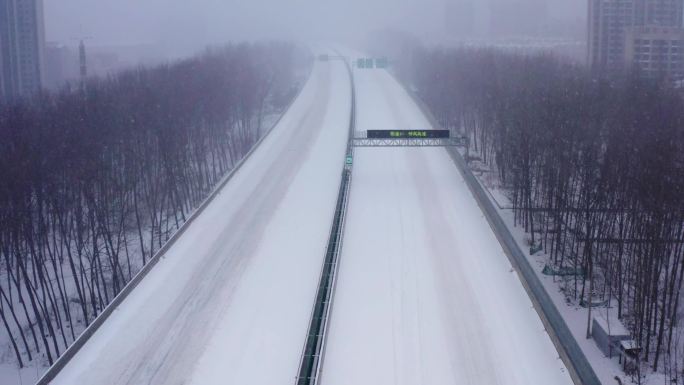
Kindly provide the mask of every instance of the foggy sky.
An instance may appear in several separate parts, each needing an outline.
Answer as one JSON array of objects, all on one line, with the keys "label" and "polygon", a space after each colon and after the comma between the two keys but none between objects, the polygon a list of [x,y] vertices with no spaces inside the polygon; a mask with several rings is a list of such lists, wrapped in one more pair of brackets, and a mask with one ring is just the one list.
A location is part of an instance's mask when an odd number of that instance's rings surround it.
[{"label": "foggy sky", "polygon": [[[257,40],[278,38],[311,41],[322,41],[360,39],[372,31],[390,28],[407,32],[423,40],[437,40],[450,34],[445,11],[445,1],[458,2],[471,1],[477,9],[478,28],[489,19],[480,15],[492,9],[507,3],[546,3],[547,17],[577,24],[583,23],[586,5],[586,0],[114,0],[44,0],[47,40],[69,44],[83,36],[91,37],[93,45],[125,45],[152,44],[167,47],[170,51],[185,52],[199,49],[208,44],[216,44],[232,41]],[[538,20],[524,20],[525,16],[517,15],[514,23],[524,25]]]}]

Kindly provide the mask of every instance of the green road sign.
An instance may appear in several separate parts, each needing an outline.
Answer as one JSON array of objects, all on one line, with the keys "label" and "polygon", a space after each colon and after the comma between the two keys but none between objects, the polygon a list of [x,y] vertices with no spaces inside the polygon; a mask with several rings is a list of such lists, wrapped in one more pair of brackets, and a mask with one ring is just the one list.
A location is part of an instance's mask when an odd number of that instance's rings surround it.
[{"label": "green road sign", "polygon": [[378,58],[357,58],[356,63],[357,68],[362,69],[374,69],[372,68],[384,69],[389,67],[389,59],[386,57],[382,57]]},{"label": "green road sign", "polygon": [[352,165],[353,163],[353,157],[349,156],[346,159],[346,164],[348,165]]},{"label": "green road sign", "polygon": [[375,64],[376,68],[384,69],[389,67],[389,60],[385,57],[383,57],[375,60]]},{"label": "green road sign", "polygon": [[374,68],[374,64],[375,60],[372,58],[359,58],[357,61],[357,67],[360,69],[370,69]]}]

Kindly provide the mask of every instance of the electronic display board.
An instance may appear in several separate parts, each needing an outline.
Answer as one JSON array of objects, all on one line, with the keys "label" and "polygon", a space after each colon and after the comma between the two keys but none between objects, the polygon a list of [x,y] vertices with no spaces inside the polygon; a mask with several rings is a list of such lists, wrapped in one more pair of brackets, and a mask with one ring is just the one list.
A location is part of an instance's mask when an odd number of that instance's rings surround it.
[{"label": "electronic display board", "polygon": [[446,139],[450,138],[450,130],[367,130],[367,139]]}]

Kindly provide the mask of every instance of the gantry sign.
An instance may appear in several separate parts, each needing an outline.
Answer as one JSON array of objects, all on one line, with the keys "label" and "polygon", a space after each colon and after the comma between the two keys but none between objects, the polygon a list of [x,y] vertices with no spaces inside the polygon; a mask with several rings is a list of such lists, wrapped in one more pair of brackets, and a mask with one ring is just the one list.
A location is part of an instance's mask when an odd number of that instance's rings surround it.
[{"label": "gantry sign", "polygon": [[465,146],[467,143],[467,137],[452,137],[449,130],[368,130],[365,137],[358,136],[353,139],[353,147],[436,147]]},{"label": "gantry sign", "polygon": [[389,61],[385,56],[380,58],[361,58],[357,59],[356,63],[356,67],[360,69],[371,69],[375,68],[380,69],[385,69],[389,67]]}]

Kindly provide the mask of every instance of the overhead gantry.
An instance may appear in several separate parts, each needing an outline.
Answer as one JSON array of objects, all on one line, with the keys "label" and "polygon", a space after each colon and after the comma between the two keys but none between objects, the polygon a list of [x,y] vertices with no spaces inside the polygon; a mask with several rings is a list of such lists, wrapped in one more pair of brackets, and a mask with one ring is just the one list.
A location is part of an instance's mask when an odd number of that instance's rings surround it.
[{"label": "overhead gantry", "polygon": [[357,132],[352,140],[353,147],[459,147],[457,146],[467,147],[468,143],[468,138],[464,136],[452,136],[450,130],[368,130],[365,134],[362,132]]}]

